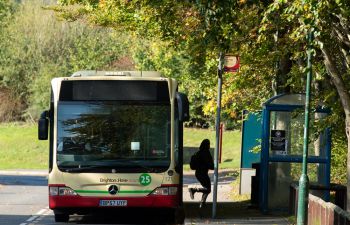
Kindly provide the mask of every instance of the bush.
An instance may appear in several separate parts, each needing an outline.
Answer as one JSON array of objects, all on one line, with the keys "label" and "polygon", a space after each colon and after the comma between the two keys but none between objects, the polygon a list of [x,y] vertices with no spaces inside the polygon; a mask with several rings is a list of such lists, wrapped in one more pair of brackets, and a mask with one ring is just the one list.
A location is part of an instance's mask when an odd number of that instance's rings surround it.
[{"label": "bush", "polygon": [[345,136],[337,135],[333,135],[332,142],[332,150],[331,155],[332,153],[331,164],[331,182],[341,184],[346,184],[346,180],[347,160],[347,140]]},{"label": "bush", "polygon": [[18,117],[25,108],[25,106],[21,101],[21,100],[15,97],[11,94],[11,91],[3,87],[1,88],[0,89],[0,121],[6,122],[14,120],[19,120],[20,118]]},{"label": "bush", "polygon": [[[109,69],[118,58],[128,54],[127,47],[125,43],[123,35],[118,35],[110,29],[90,26],[79,21],[69,23],[58,20],[52,11],[42,9],[44,3],[39,1],[24,1],[18,5],[17,10],[11,17],[6,26],[0,27],[0,66],[0,86],[11,92],[10,96],[15,99],[24,106],[17,110],[13,111],[6,120],[14,120],[23,115],[26,118],[36,119],[42,110],[48,107],[49,103],[50,89],[50,80],[54,77],[68,76],[78,70],[88,70]],[[4,108],[10,108],[14,106],[9,105]]]}]

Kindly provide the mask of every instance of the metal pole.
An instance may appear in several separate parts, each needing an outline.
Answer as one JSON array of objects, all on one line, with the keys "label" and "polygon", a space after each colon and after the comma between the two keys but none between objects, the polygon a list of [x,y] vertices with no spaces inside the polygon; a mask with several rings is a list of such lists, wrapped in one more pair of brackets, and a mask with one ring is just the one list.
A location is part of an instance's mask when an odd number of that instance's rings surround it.
[{"label": "metal pole", "polygon": [[217,196],[218,176],[218,165],[219,145],[219,137],[220,123],[221,103],[222,82],[222,52],[220,52],[218,70],[218,90],[217,105],[216,126],[216,142],[214,156],[214,174],[213,195],[212,217],[212,219],[216,218],[216,214]]},{"label": "metal pole", "polygon": [[304,137],[303,153],[302,170],[302,174],[299,181],[298,205],[297,218],[297,225],[303,225],[307,224],[308,217],[308,203],[309,183],[309,179],[307,173],[307,161],[308,153],[309,131],[309,121],[310,117],[309,113],[310,109],[310,90],[312,75],[312,48],[311,46],[313,38],[313,32],[314,31],[310,30],[307,36],[307,74],[306,91],[305,114]]},{"label": "metal pole", "polygon": [[222,123],[220,125],[220,133],[219,137],[220,135],[219,153],[219,164],[221,164],[222,154],[222,143],[223,133],[223,129],[224,127]]}]

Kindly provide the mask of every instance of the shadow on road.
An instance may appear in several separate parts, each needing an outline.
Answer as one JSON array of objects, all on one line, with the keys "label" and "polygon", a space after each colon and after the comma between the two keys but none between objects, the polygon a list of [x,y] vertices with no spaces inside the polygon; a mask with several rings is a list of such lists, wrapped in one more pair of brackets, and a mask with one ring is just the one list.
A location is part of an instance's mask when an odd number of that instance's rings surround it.
[{"label": "shadow on road", "polygon": [[132,210],[128,209],[130,210],[104,211],[103,213],[95,213],[83,216],[71,216],[69,224],[165,224],[174,224],[173,222],[174,218],[170,212],[160,209],[156,211],[152,210],[142,209],[143,210],[137,209]]},{"label": "shadow on road", "polygon": [[[223,185],[232,183],[235,179],[236,180],[238,175],[236,171],[234,170],[229,170],[225,171],[219,171],[219,175],[218,180],[219,185]],[[184,187],[191,185],[199,184],[199,183],[195,176],[195,172],[193,171],[186,171],[185,173],[184,171],[183,179]],[[213,171],[209,171],[209,176],[211,180],[211,181],[213,185]]]},{"label": "shadow on road", "polygon": [[[260,212],[256,207],[251,207],[249,199],[248,201],[232,202],[221,202],[217,203],[216,219],[233,219],[237,218],[258,217],[269,217],[272,215],[265,215]],[[189,202],[185,202],[184,206],[186,218],[195,218],[210,219],[212,216],[212,203],[208,203],[204,208],[200,209],[199,207],[199,203]],[[284,216],[284,214],[279,215],[273,215],[276,216]]]},{"label": "shadow on road", "polygon": [[31,186],[47,186],[48,184],[47,178],[43,176],[36,176],[8,175],[0,175],[0,184],[3,185],[19,185],[24,186],[22,185]]},{"label": "shadow on road", "polygon": [[[106,212],[102,214],[94,214],[83,216],[71,216],[70,222],[68,224],[138,224],[153,224],[157,225],[162,224],[175,224],[171,216],[164,214],[160,208],[157,212],[145,211],[144,210],[140,211],[135,210],[131,211],[124,211]],[[258,209],[249,207],[249,200],[244,202],[238,202],[218,203],[216,221],[229,222],[225,224],[231,224],[232,221],[240,221],[236,224],[273,224],[272,221],[276,221],[284,215],[262,215]],[[196,221],[201,223],[212,223],[212,205],[210,202],[204,209],[199,209],[198,203],[191,203],[185,202],[184,206],[186,217],[186,221]]]},{"label": "shadow on road", "polygon": [[[218,224],[218,220],[222,224],[288,224],[282,218],[283,215],[263,215],[256,209],[248,207],[249,205],[249,201],[244,202],[238,202],[218,203],[217,208],[217,215],[214,221],[212,218],[212,205],[210,202],[204,209],[199,209],[198,203],[190,203],[186,202],[184,205],[186,217],[186,224],[190,223],[207,224]],[[159,225],[174,224],[173,219],[167,212],[160,209],[157,212],[153,211],[134,209],[136,210],[109,210],[90,214],[85,216],[75,215],[70,216],[70,221],[67,223],[58,223],[61,224],[84,224],[88,225],[97,224],[131,224],[138,225],[145,224],[152,225],[150,224]],[[51,212],[50,215],[42,215],[32,221],[28,221],[29,216],[15,215],[0,215],[0,225],[26,223],[30,222],[39,225],[55,225],[54,218]]]},{"label": "shadow on road", "polygon": [[124,216],[117,218],[115,218],[109,215],[110,216],[102,215],[101,216],[95,215],[91,215],[89,216],[85,216],[80,220],[74,223],[74,219],[69,222],[69,224],[119,224],[123,224],[146,225],[150,225],[152,224],[157,225],[161,225],[174,224],[173,222],[167,221],[163,218],[157,217],[150,218],[150,217],[139,218],[137,217],[135,218],[136,215],[129,215],[134,217]]},{"label": "shadow on road", "polygon": [[16,224],[20,224],[27,220],[29,216],[27,215],[0,215],[0,225]]}]

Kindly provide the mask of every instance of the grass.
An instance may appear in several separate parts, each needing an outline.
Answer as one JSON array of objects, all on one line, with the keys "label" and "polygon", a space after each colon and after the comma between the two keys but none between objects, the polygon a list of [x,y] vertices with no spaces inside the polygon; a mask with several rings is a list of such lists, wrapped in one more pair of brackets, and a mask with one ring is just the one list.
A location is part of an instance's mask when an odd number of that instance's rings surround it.
[{"label": "grass", "polygon": [[48,141],[39,141],[37,137],[37,126],[33,124],[25,123],[4,123],[0,125],[0,169],[44,169],[48,168],[48,156],[49,150],[48,145]]},{"label": "grass", "polygon": [[[0,169],[46,169],[48,166],[48,156],[49,150],[48,145],[48,141],[39,141],[37,138],[37,124],[21,123],[0,123]],[[225,131],[223,135],[223,145],[222,162],[219,167],[223,169],[226,168],[239,168],[240,162],[240,148],[241,136],[239,131]],[[211,148],[215,148],[215,131],[208,129],[199,129],[185,128],[184,133],[184,146],[186,147],[198,149],[200,144],[203,139],[208,138],[211,142]],[[184,170],[189,170],[189,165],[184,165]]]},{"label": "grass", "polygon": [[[236,130],[237,131],[224,131],[223,135],[222,150],[222,163],[220,163],[219,168],[223,169],[232,168],[240,168],[240,162],[241,140],[241,132]],[[211,144],[211,148],[215,148],[215,131],[210,129],[204,129],[184,128],[184,147],[196,148],[197,149],[203,139],[209,139]],[[189,169],[189,165],[185,165],[183,169]]]}]

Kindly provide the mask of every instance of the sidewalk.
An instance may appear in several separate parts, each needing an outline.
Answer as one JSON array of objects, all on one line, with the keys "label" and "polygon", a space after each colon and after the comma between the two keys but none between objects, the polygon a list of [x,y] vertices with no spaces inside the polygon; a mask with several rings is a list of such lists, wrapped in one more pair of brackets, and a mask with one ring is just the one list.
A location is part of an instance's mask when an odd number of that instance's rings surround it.
[{"label": "sidewalk", "polygon": [[[231,183],[235,180],[235,177],[231,174],[233,174],[234,170],[223,170],[219,172],[218,180],[217,199],[218,202],[229,202],[233,201],[231,200],[229,195],[232,189]],[[200,183],[197,180],[194,174],[194,171],[184,171],[183,180],[183,201],[186,202],[199,202],[201,199],[201,193],[196,193],[195,196],[194,200],[191,199],[188,191],[188,187],[201,187]],[[210,171],[209,176],[211,180],[212,186],[212,191],[213,189],[213,171]],[[212,202],[213,197],[212,192],[208,195],[207,202]]]},{"label": "sidewalk", "polygon": [[257,225],[262,224],[266,224],[273,225],[271,224],[285,225],[290,224],[287,217],[279,215],[265,215],[261,214],[259,210],[247,207],[249,202],[218,202],[217,205],[216,218],[212,220],[212,203],[208,203],[205,209],[199,209],[197,203],[184,202],[184,205],[186,217],[185,222],[186,225],[193,224],[199,225],[200,224],[235,224],[239,225],[244,224]]},{"label": "sidewalk", "polygon": [[[184,177],[183,198],[186,217],[185,223],[186,225],[193,224],[199,225],[204,224],[248,224],[252,225],[257,224],[267,224],[271,225],[274,224],[283,225],[290,224],[286,217],[278,215],[262,215],[259,210],[255,209],[249,207],[249,201],[243,202],[235,202],[230,195],[233,187],[231,184],[236,178],[233,174],[235,170],[221,170],[219,173],[217,195],[216,218],[212,220],[212,203],[213,197],[211,192],[207,199],[207,205],[204,209],[199,209],[199,202],[201,198],[201,193],[195,194],[195,198],[193,200],[189,198],[188,186],[200,185],[196,179],[193,171],[188,171],[184,172]],[[213,185],[213,171],[209,175]]]}]

